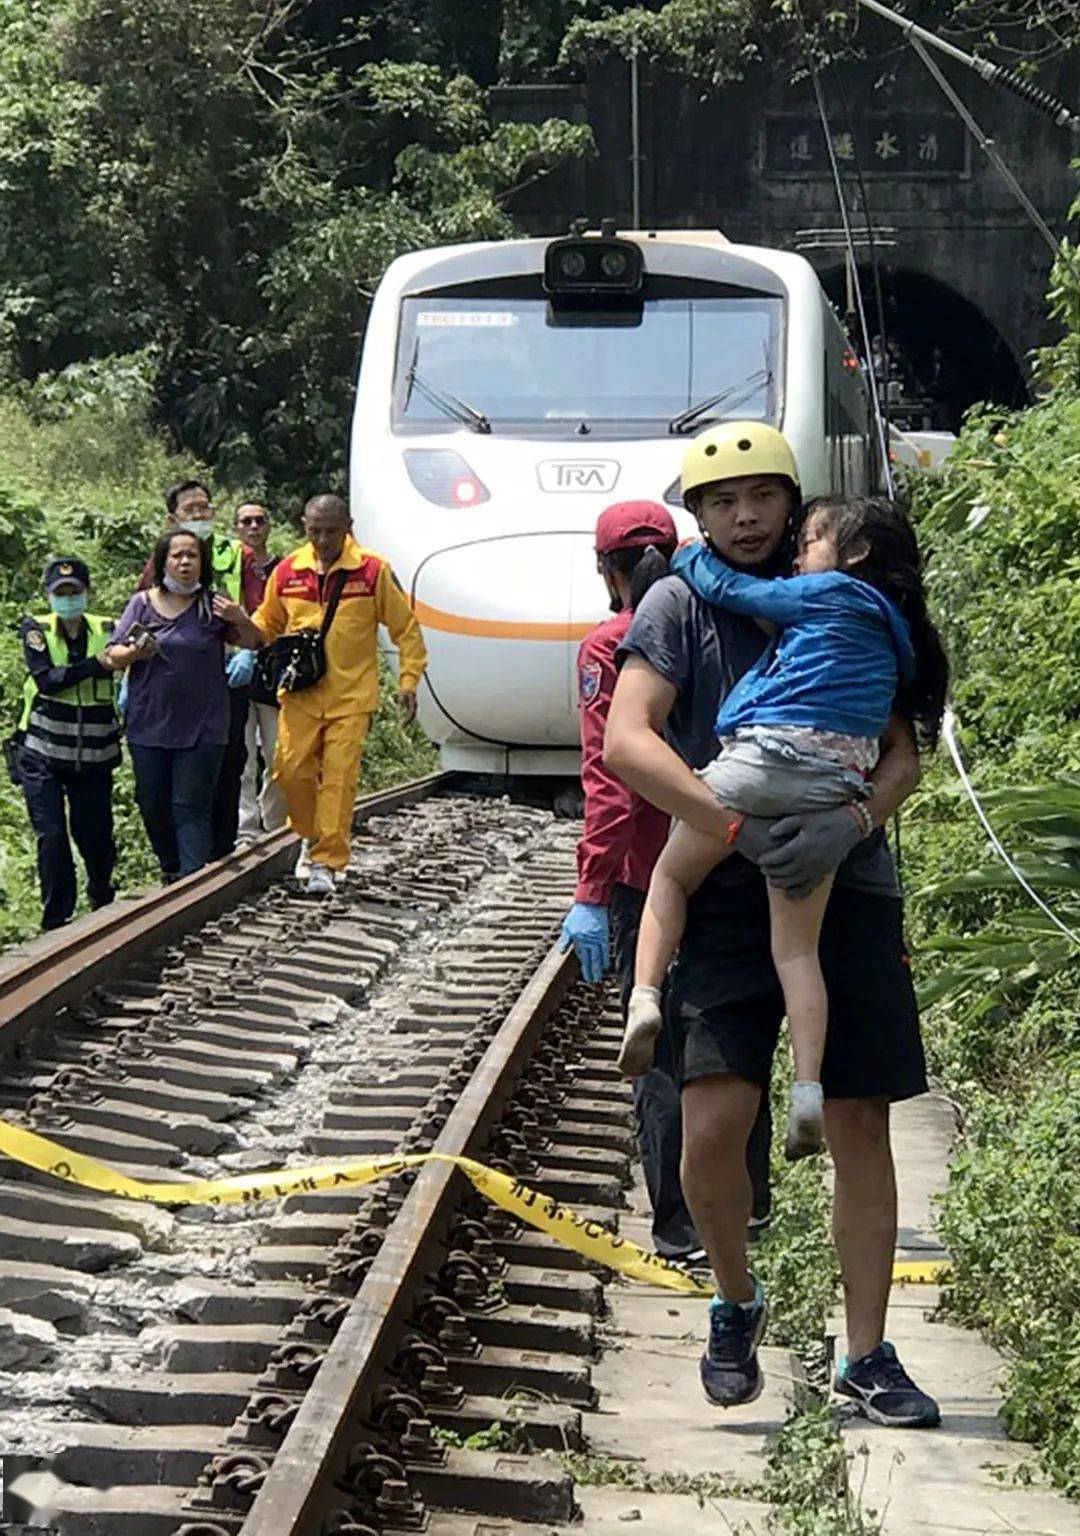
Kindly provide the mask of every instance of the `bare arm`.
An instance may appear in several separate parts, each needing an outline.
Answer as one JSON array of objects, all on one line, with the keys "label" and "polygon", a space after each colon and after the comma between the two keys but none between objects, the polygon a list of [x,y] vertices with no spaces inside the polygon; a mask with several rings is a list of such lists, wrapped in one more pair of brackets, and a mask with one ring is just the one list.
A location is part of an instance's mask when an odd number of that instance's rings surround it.
[{"label": "bare arm", "polygon": [[614,691],[604,739],[603,763],[631,788],[654,805],[702,832],[718,837],[725,837],[730,819],[709,790],[664,740],[661,733],[677,697],[677,690],[640,656],[630,655],[623,666]]},{"label": "bare arm", "polygon": [[874,796],[865,804],[876,826],[884,825],[888,819],[913,792],[920,781],[920,761],[914,734],[910,723],[893,713],[881,741],[881,756],[870,777],[874,787]]}]

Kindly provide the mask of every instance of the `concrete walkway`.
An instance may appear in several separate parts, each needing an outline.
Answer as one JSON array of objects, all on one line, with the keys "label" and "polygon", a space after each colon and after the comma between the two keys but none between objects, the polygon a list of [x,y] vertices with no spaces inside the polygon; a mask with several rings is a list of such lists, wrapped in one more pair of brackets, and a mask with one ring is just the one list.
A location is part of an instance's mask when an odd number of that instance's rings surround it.
[{"label": "concrete walkway", "polygon": [[[888,1334],[913,1378],[940,1401],[942,1427],[929,1431],[885,1429],[853,1417],[846,1438],[856,1456],[852,1469],[853,1486],[861,1490],[864,1507],[877,1511],[889,1536],[993,1536],[1006,1532],[1022,1532],[1026,1536],[1080,1536],[1080,1508],[1052,1491],[1000,1482],[991,1469],[1013,1469],[1036,1460],[1033,1450],[1009,1441],[997,1416],[1002,1398],[999,1384],[1005,1368],[1000,1356],[972,1332],[932,1319],[940,1298],[937,1286],[893,1286]],[[933,1198],[945,1188],[954,1130],[953,1114],[946,1100],[932,1094],[894,1108],[893,1141],[899,1181],[898,1258],[922,1259],[945,1258],[934,1224]],[[842,1342],[843,1318],[839,1310],[833,1321]]]},{"label": "concrete walkway", "polygon": [[[765,1531],[766,1507],[713,1489],[712,1483],[761,1480],[768,1437],[783,1425],[790,1409],[791,1371],[787,1350],[766,1348],[761,1352],[767,1387],[756,1403],[723,1413],[709,1407],[701,1391],[698,1366],[706,1329],[707,1301],[652,1287],[613,1285],[606,1291],[611,1312],[601,1331],[602,1355],[592,1377],[600,1395],[597,1411],[583,1414],[583,1428],[596,1475],[613,1479],[604,1485],[578,1487],[575,1495],[583,1511],[582,1536],[618,1536],[631,1524],[652,1536],[742,1536]],[[639,1183],[631,1193],[632,1214],[619,1222],[623,1236],[651,1248],[650,1217],[644,1187]],[[649,1482],[646,1488],[619,1487],[614,1478],[623,1476]]]},{"label": "concrete walkway", "polygon": [[[705,1303],[654,1288],[611,1286],[607,1294],[613,1311],[603,1328],[603,1354],[592,1378],[600,1393],[599,1409],[583,1416],[597,1486],[578,1486],[583,1536],[617,1536],[629,1523],[657,1536],[723,1536],[764,1531],[767,1511],[764,1505],[714,1491],[711,1482],[760,1479],[769,1437],[781,1427],[791,1407],[792,1366],[786,1349],[762,1350],[767,1389],[757,1403],[724,1413],[709,1408],[700,1391],[697,1365],[705,1332]],[[1009,1531],[1027,1536],[1080,1536],[1080,1509],[1047,1489],[1003,1485],[990,1471],[1035,1461],[1031,1449],[1009,1443],[997,1418],[1002,1360],[972,1332],[930,1320],[940,1297],[936,1286],[893,1287],[889,1334],[914,1378],[940,1400],[943,1426],[931,1431],[885,1430],[852,1416],[844,1433],[853,1457],[851,1479],[865,1510],[876,1511],[888,1536],[994,1536]],[[953,1134],[952,1114],[944,1100],[929,1095],[895,1110],[894,1139],[900,1182],[899,1259],[944,1258],[934,1226],[932,1198],[944,1187]],[[650,1247],[647,1201],[640,1183],[631,1194],[632,1213],[621,1222],[624,1235]],[[843,1319],[838,1311],[831,1325],[843,1347]]]}]

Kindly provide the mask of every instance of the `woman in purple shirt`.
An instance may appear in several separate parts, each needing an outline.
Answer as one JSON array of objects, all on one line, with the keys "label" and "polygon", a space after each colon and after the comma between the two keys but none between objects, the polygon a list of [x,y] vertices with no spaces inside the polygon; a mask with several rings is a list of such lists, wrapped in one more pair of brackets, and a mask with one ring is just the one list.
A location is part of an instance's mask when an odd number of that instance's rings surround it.
[{"label": "woman in purple shirt", "polygon": [[189,533],[173,529],[158,541],[153,553],[153,585],[131,598],[114,632],[114,645],[144,631],[153,638],[130,672],[125,730],[135,771],[136,800],[166,884],[201,867],[210,859],[212,806],[215,786],[228,739],[229,708],[223,648],[234,639],[228,622],[214,611],[208,544]]}]

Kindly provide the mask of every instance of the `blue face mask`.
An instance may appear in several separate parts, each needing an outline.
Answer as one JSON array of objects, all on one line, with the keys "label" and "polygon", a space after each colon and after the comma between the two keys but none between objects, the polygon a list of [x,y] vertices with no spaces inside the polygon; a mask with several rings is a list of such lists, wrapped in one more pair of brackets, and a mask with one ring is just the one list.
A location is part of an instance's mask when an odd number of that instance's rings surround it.
[{"label": "blue face mask", "polygon": [[81,617],[86,611],[88,598],[85,592],[71,595],[49,595],[48,599],[51,609],[60,619],[73,619]]},{"label": "blue face mask", "polygon": [[191,534],[202,540],[210,539],[214,526],[213,519],[207,519],[189,519],[178,521],[177,528],[182,531]]}]

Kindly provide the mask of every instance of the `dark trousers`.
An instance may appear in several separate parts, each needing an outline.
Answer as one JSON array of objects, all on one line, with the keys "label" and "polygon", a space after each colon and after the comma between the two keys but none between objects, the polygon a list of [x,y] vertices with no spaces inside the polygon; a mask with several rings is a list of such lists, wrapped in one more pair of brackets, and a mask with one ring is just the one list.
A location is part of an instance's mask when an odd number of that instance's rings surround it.
[{"label": "dark trousers", "polygon": [[130,745],[136,783],[136,798],[148,837],[166,880],[191,873],[206,864],[212,856],[212,810],[219,771],[226,749],[223,745],[201,744],[182,750]]},{"label": "dark trousers", "polygon": [[215,792],[212,811],[212,858],[217,859],[225,856],[233,851],[237,839],[241,785],[246,759],[245,735],[250,691],[246,688],[229,689],[230,714],[228,743],[225,748]]},{"label": "dark trousers", "polygon": [[114,900],[112,877],[115,860],[112,812],[112,770],[107,768],[71,769],[23,748],[19,755],[18,771],[37,842],[37,860],[43,907],[43,929],[58,928],[71,918],[77,899],[76,875],[68,829],[85,864],[90,905],[97,908]]},{"label": "dark trousers", "polygon": [[[669,1033],[665,1027],[658,1040],[651,1071],[634,1080],[634,1100],[637,1135],[647,1187],[654,1215],[652,1233],[657,1252],[669,1258],[701,1247],[681,1190],[682,1119],[681,1103]],[[614,888],[609,906],[614,963],[625,1016],[633,981],[634,959],[645,894],[618,883]],[[752,1186],[752,1215],[758,1219],[768,1218],[771,1206],[769,1163],[771,1139],[771,1116],[767,1096],[763,1100],[747,1146],[747,1164]]]}]

